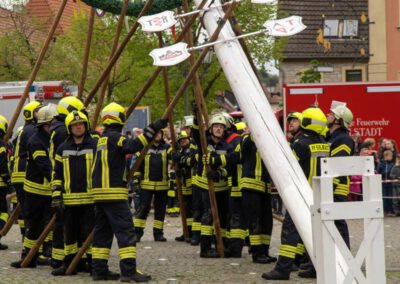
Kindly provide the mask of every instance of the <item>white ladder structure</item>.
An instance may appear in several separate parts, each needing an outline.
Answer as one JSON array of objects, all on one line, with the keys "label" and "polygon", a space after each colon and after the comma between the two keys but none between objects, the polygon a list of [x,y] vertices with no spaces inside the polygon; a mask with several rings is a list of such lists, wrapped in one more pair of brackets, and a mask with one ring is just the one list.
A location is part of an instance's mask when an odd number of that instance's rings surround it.
[{"label": "white ladder structure", "polygon": [[[338,157],[336,158],[325,158],[321,160],[321,176],[313,179],[314,206],[312,206],[314,255],[316,259],[317,283],[322,284],[351,283],[355,282],[372,284],[377,283],[386,283],[385,270],[384,239],[384,234],[381,174],[374,174],[374,164],[373,157]],[[363,175],[363,202],[333,202],[333,178],[344,175]],[[342,219],[364,219],[364,236],[355,258],[354,258],[333,222]],[[333,267],[339,267],[344,275],[344,279],[338,277],[337,272]],[[336,259],[339,251],[344,258],[345,265]],[[365,276],[361,269],[364,259],[366,272]]]},{"label": "white ladder structure", "polygon": [[[311,207],[313,203],[313,192],[290,148],[270,105],[256,76],[237,39],[214,45],[214,50],[227,79],[244,114],[262,158],[295,224],[313,262],[317,267],[312,236]],[[329,268],[336,271],[337,283],[341,283],[345,280],[350,263],[347,259],[347,255],[340,251],[336,243],[334,248],[338,251],[335,266]],[[203,18],[203,23],[210,36],[217,29],[218,21],[225,15],[221,8],[216,8],[201,14]],[[236,36],[228,21],[224,26],[218,39],[222,41]],[[222,4],[220,0],[209,0],[205,7],[211,4],[215,6]],[[198,7],[202,0],[194,0]],[[374,282],[380,284],[383,282]]]}]

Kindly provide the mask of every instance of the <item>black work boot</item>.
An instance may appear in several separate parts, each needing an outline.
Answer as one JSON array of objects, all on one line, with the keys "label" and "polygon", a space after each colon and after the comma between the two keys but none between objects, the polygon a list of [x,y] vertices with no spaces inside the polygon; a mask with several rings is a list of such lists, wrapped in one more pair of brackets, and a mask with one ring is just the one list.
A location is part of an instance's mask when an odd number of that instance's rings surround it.
[{"label": "black work boot", "polygon": [[0,243],[0,250],[7,250],[8,248],[8,246]]},{"label": "black work boot", "polygon": [[298,273],[298,276],[302,278],[316,279],[316,272],[313,266],[312,266],[307,269],[308,270],[303,270]]},{"label": "black work boot", "polygon": [[159,242],[165,242],[168,240],[162,235],[164,234],[158,234],[154,235],[154,241]]},{"label": "black work boot", "polygon": [[180,235],[182,236],[175,237],[175,241],[182,242],[184,242],[186,240],[184,236],[185,235]]},{"label": "black work boot", "polygon": [[120,278],[120,274],[118,273],[112,272],[108,270],[105,274],[96,274],[92,275],[92,280],[95,281],[112,281],[119,280]]},{"label": "black work boot", "polygon": [[[23,260],[19,260],[19,261],[12,262],[10,265],[12,267],[17,268],[21,268],[21,263],[22,265]],[[31,261],[31,263],[26,267],[29,268],[36,268],[36,262]]]},{"label": "black work boot", "polygon": [[219,256],[218,252],[214,249],[207,249],[209,250],[201,251],[200,256],[202,258],[219,258]]},{"label": "black work boot", "polygon": [[[63,265],[58,268],[52,270],[51,274],[54,276],[62,276],[66,275],[66,272],[68,267],[64,265]],[[72,275],[73,275],[77,274],[76,270],[74,271],[73,271]]]},{"label": "black work boot", "polygon": [[267,273],[263,273],[262,276],[262,278],[269,280],[289,280],[290,276],[290,274],[289,273],[285,273],[275,269]]},{"label": "black work boot", "polygon": [[190,243],[192,246],[196,246],[199,245],[200,241],[199,237],[192,237],[190,241]]},{"label": "black work boot", "polygon": [[121,276],[120,281],[123,282],[147,282],[151,280],[151,276],[143,273],[138,270],[137,270],[134,275],[130,276]]},{"label": "black work boot", "polygon": [[133,239],[134,243],[139,243],[141,240],[142,235],[143,237],[143,232],[141,233],[137,232],[136,231]]}]

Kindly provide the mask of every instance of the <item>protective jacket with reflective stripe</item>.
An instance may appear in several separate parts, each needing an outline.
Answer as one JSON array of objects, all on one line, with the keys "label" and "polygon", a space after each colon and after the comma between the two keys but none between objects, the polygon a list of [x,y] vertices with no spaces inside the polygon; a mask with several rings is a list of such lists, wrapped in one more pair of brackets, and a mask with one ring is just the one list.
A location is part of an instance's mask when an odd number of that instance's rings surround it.
[{"label": "protective jacket with reflective stripe", "polygon": [[[327,137],[327,141],[330,146],[331,151],[330,154],[331,157],[343,157],[352,156],[354,153],[354,141],[350,136],[347,130],[343,128],[339,128],[332,133]],[[334,190],[334,194],[339,195],[347,196],[349,194],[350,186],[350,178],[347,176],[341,176],[333,179],[333,184]]]},{"label": "protective jacket with reflective stripe", "polygon": [[10,178],[8,164],[8,152],[5,144],[2,137],[0,139],[0,187],[6,187],[7,185],[6,181]]},{"label": "protective jacket with reflective stripe", "polygon": [[255,144],[251,135],[251,134],[244,136],[241,143],[241,157],[243,165],[242,168],[242,175],[240,181],[240,188],[265,193],[267,188],[267,192],[270,192],[269,181],[267,170],[263,162]]},{"label": "protective jacket with reflective stripe", "polygon": [[27,163],[27,145],[29,138],[33,136],[37,130],[33,121],[27,121],[21,132],[18,136],[14,151],[14,158],[11,177],[11,183],[23,183],[24,181]]},{"label": "protective jacket with reflective stripe", "polygon": [[51,125],[50,132],[51,139],[50,137],[50,157],[52,161],[53,166],[55,161],[54,161],[57,150],[60,145],[65,142],[65,141],[68,137],[68,134],[65,123],[65,116],[63,115],[58,115],[55,120],[54,119]]},{"label": "protective jacket with reflective stripe", "polygon": [[93,175],[93,194],[95,202],[108,201],[114,201],[127,200],[128,196],[128,193],[126,177],[126,154],[133,154],[139,151],[149,143],[143,134],[133,140],[121,135],[122,126],[107,126],[97,143],[96,153],[94,162]]},{"label": "protective jacket with reflective stripe", "polygon": [[48,196],[52,195],[50,183],[51,179],[52,165],[49,156],[49,145],[50,135],[40,127],[37,132],[28,140],[27,147],[28,156],[26,174],[24,185],[24,190],[31,193],[41,195]]},{"label": "protective jacket with reflective stripe", "polygon": [[[97,139],[92,138],[88,132],[81,144],[75,144],[73,137],[69,137],[66,141],[59,146],[55,158],[55,164],[52,183],[52,186],[58,191],[62,188],[63,201],[66,206],[72,206],[89,204],[93,204],[92,187],[92,168],[95,152],[96,154]],[[57,191],[53,194],[57,195]]]},{"label": "protective jacket with reflective stripe", "polygon": [[171,153],[172,149],[169,144],[162,141],[158,144],[153,144],[147,153],[140,168],[141,176],[141,189],[148,190],[169,190],[168,173],[168,165],[171,160]]},{"label": "protective jacket with reflective stripe", "polygon": [[308,130],[304,130],[302,134],[297,140],[292,143],[292,148],[293,152],[299,163],[310,185],[312,185],[312,178],[315,176],[320,176],[320,159],[325,157],[329,157],[330,149],[329,145],[325,141],[323,137],[314,132]]}]

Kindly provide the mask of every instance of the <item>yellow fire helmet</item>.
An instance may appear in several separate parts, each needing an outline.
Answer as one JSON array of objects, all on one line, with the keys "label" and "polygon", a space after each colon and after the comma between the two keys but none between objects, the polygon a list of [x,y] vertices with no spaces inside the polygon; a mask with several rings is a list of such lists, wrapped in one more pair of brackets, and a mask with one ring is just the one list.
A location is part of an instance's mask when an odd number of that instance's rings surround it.
[{"label": "yellow fire helmet", "polygon": [[0,115],[0,131],[3,131],[1,132],[6,133],[8,128],[8,121],[4,116]]},{"label": "yellow fire helmet", "polygon": [[124,125],[125,123],[125,110],[122,106],[118,104],[113,102],[104,107],[101,113],[101,117],[103,125],[108,125],[115,124]]},{"label": "yellow fire helmet", "polygon": [[303,129],[310,130],[319,134],[323,133],[327,125],[327,119],[325,115],[321,109],[316,107],[310,107],[303,111],[302,115],[303,119],[302,118],[301,126]]},{"label": "yellow fire helmet", "polygon": [[34,112],[40,108],[41,107],[41,103],[37,101],[33,101],[29,103],[23,108],[23,116],[25,121],[29,121],[34,119]]},{"label": "yellow fire helmet", "polygon": [[87,131],[89,128],[89,122],[87,116],[83,113],[79,111],[75,111],[75,110],[68,114],[65,120],[65,122],[68,133],[69,134],[71,133],[70,126],[81,122],[85,123],[86,129]]},{"label": "yellow fire helmet", "polygon": [[79,99],[73,96],[70,96],[62,98],[58,103],[57,108],[58,115],[59,114],[63,115],[67,115],[71,112],[75,110],[78,111],[82,111],[80,110],[84,109],[84,105],[82,101]]}]

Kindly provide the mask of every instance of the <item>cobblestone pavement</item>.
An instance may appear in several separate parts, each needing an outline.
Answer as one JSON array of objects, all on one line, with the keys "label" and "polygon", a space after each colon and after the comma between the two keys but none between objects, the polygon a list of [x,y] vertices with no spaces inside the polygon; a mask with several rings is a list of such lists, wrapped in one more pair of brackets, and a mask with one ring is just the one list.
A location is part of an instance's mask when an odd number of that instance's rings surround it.
[{"label": "cobblestone pavement", "polygon": [[[146,233],[138,245],[138,265],[139,269],[152,275],[153,280],[149,283],[230,283],[268,283],[260,277],[263,272],[269,271],[273,268],[273,264],[253,264],[250,257],[247,253],[247,248],[244,249],[243,258],[239,259],[200,259],[199,254],[199,247],[194,247],[187,244],[174,241],[175,236],[181,235],[180,224],[180,218],[166,218],[165,229],[168,242],[164,243],[155,243],[152,239],[151,225],[153,221],[149,216]],[[9,249],[0,253],[0,283],[86,283],[92,281],[88,274],[84,274],[68,277],[56,277],[51,276],[49,267],[40,267],[36,269],[14,269],[9,266],[11,262],[19,258],[21,245],[18,227],[15,225],[10,232],[1,242],[9,245]],[[385,226],[386,266],[388,283],[400,283],[400,263],[399,258],[400,244],[398,237],[400,233],[399,218],[385,218]],[[362,231],[362,222],[357,220],[349,222],[353,252],[358,248]],[[275,221],[270,254],[277,254],[280,241],[281,224]],[[117,246],[114,240],[110,263],[110,269],[118,272],[118,259]],[[316,281],[300,279],[296,273],[292,273],[290,281],[270,282],[274,283],[316,283]]]}]

